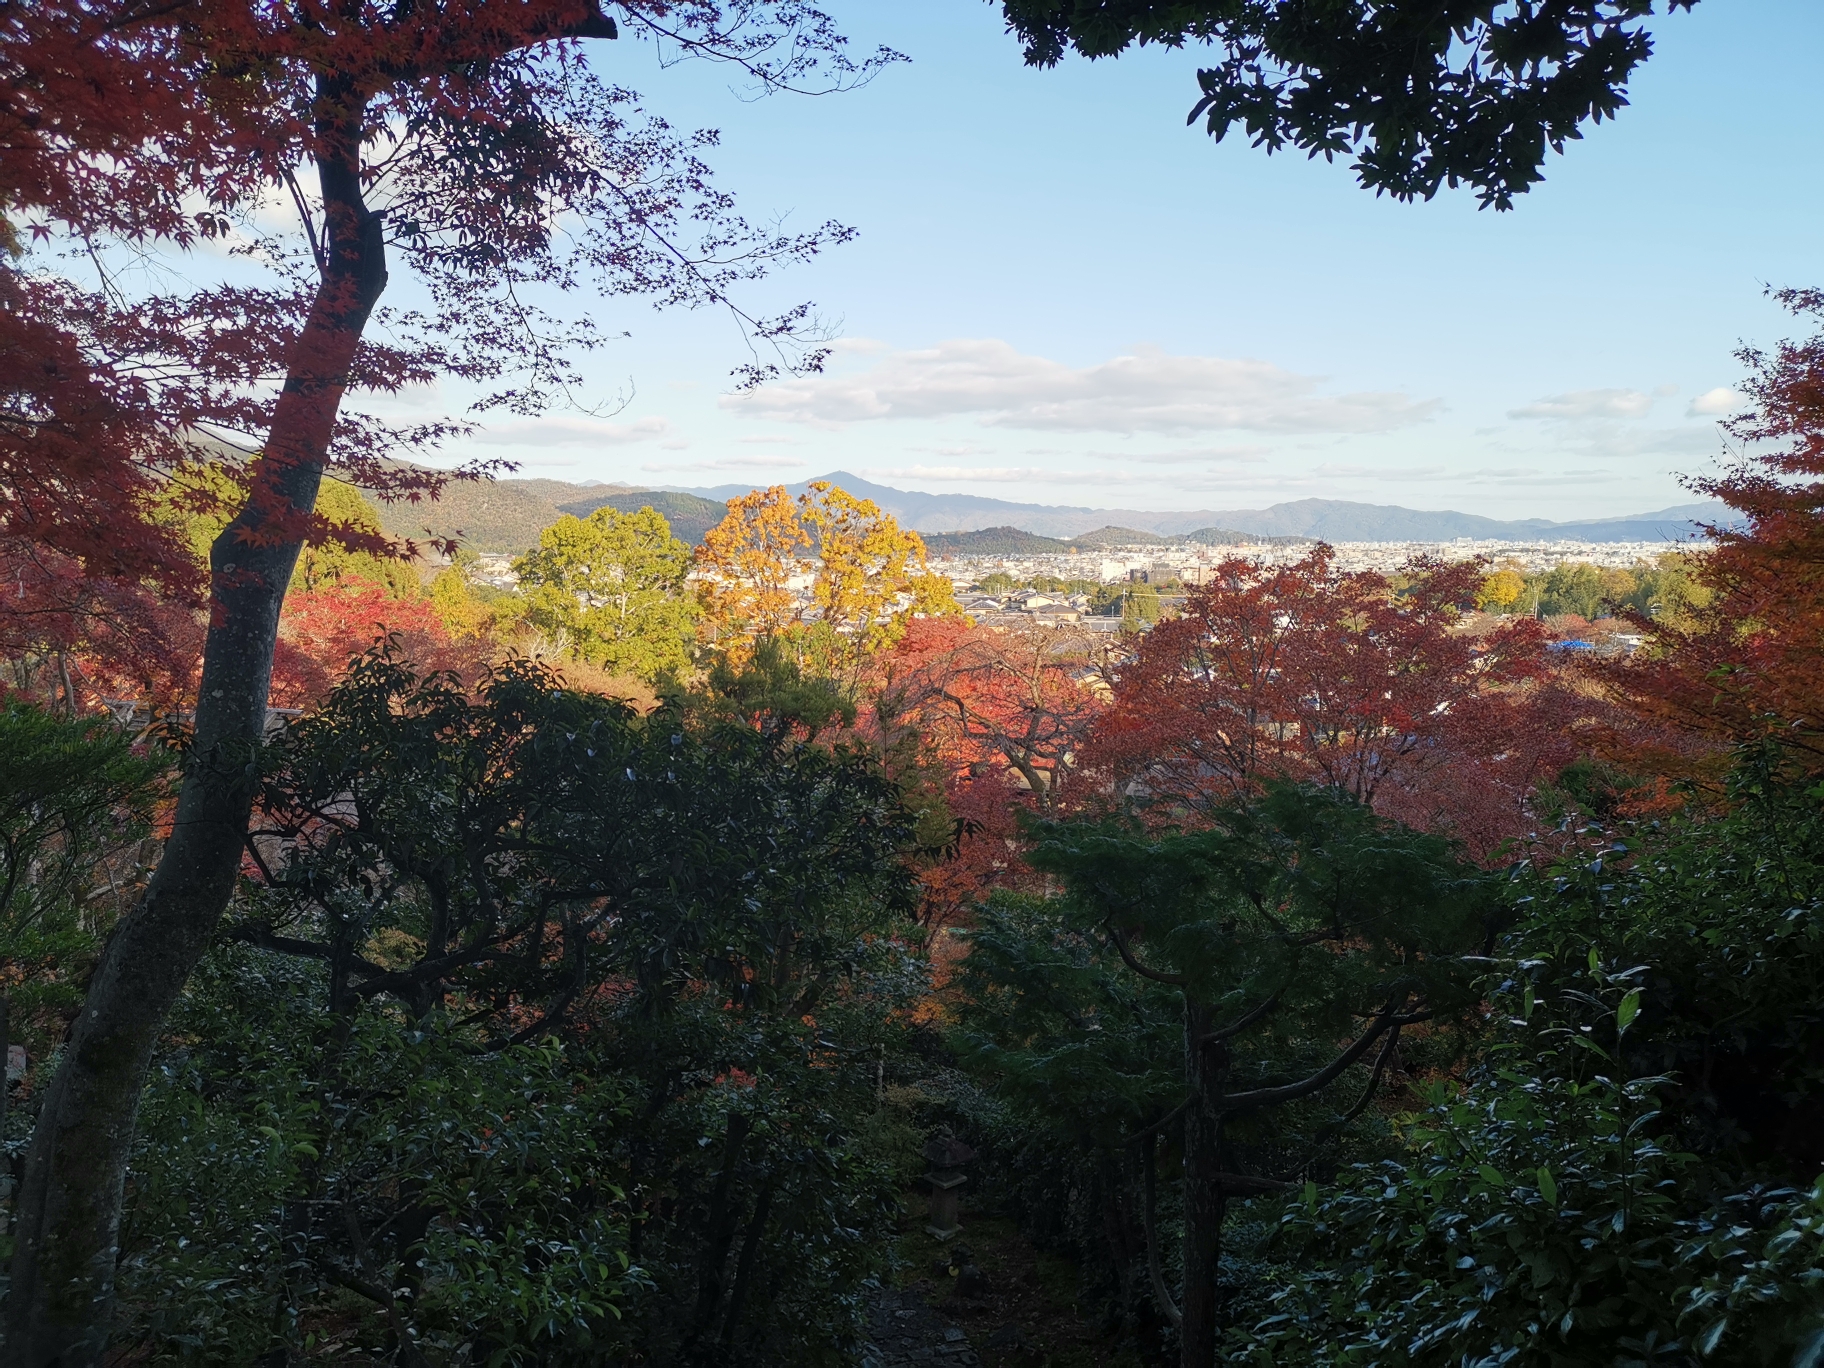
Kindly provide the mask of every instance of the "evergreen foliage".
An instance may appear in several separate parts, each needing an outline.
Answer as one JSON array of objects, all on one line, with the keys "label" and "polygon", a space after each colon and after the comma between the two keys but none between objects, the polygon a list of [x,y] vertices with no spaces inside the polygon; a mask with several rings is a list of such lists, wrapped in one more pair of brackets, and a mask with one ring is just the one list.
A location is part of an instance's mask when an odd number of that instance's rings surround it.
[{"label": "evergreen foliage", "polygon": [[687,668],[697,611],[684,586],[691,567],[691,548],[672,536],[666,518],[649,506],[626,513],[605,504],[583,519],[567,515],[543,530],[538,548],[515,563],[531,623],[561,637],[578,658],[609,671],[654,680]]},{"label": "evergreen foliage", "polygon": [[165,1046],[147,1104],[123,1268],[136,1334],[191,1362],[249,1363],[308,1348],[340,1297],[351,1294],[379,1311],[388,1351],[404,1362],[599,1363],[638,1353],[644,1362],[836,1363],[855,1348],[863,1280],[880,1265],[900,1161],[879,1136],[876,1064],[923,977],[889,937],[911,905],[896,787],[861,756],[663,710],[643,719],[611,701],[559,688],[531,665],[505,666],[472,698],[448,678],[421,678],[382,648],[358,663],[322,707],[274,742],[250,849],[254,869]]}]

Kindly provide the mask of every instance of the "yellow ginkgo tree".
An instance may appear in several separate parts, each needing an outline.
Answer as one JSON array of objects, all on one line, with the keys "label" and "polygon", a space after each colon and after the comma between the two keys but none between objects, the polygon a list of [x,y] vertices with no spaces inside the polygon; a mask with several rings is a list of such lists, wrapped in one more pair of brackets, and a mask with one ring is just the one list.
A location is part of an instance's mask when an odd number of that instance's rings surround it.
[{"label": "yellow ginkgo tree", "polygon": [[898,640],[907,617],[960,614],[948,580],[930,571],[924,541],[870,501],[854,496],[826,481],[817,481],[794,500],[783,485],[760,490],[730,501],[726,518],[708,533],[697,552],[697,589],[704,635],[732,656],[751,654],[753,640],[800,631],[822,637],[825,648],[872,653]]}]

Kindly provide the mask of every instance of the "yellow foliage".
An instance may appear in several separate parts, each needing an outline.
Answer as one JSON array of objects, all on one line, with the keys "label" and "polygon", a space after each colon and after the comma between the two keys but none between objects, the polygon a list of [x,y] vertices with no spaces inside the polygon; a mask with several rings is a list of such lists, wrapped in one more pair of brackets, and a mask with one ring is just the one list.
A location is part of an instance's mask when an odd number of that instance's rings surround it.
[{"label": "yellow foliage", "polygon": [[[907,615],[960,615],[948,580],[929,571],[923,539],[869,502],[820,480],[794,501],[780,485],[730,501],[728,516],[707,534],[697,553],[698,593],[705,630],[712,640],[776,635],[804,622],[806,605],[788,587],[795,576],[812,575],[808,599],[826,628],[871,653],[899,638]],[[748,647],[730,644],[738,655]],[[815,549],[816,560],[803,554]]]},{"label": "yellow foliage", "polygon": [[899,639],[907,612],[932,616],[960,613],[948,581],[929,572],[924,543],[917,533],[903,529],[870,500],[858,499],[825,481],[814,482],[800,501],[803,520],[817,543],[821,560],[811,597],[828,625],[838,631],[852,633],[865,651],[875,651]]},{"label": "yellow foliage", "polygon": [[1509,612],[1526,590],[1526,583],[1522,574],[1513,569],[1502,568],[1484,577],[1476,605],[1486,611]]},{"label": "yellow foliage", "polygon": [[471,594],[467,574],[461,565],[451,565],[443,570],[430,582],[429,595],[433,606],[448,633],[454,640],[477,637],[493,626],[494,614],[490,606]]},{"label": "yellow foliage", "polygon": [[796,505],[782,485],[729,500],[727,516],[706,534],[695,555],[698,572],[697,589],[703,628],[711,640],[746,634],[772,635],[797,620],[797,606],[787,584],[801,569],[800,553],[812,545]]}]

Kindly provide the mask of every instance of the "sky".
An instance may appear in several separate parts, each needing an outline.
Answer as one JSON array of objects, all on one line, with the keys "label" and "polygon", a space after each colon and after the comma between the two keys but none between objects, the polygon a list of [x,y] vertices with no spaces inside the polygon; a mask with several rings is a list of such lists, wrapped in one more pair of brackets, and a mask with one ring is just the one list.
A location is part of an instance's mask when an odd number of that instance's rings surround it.
[{"label": "sky", "polygon": [[1482,210],[1467,190],[1406,206],[1362,191],[1346,166],[1263,152],[1186,127],[1198,53],[1157,50],[1028,70],[993,5],[976,0],[831,5],[858,50],[885,44],[909,57],[855,92],[752,100],[706,64],[661,66],[650,48],[630,41],[590,44],[591,61],[678,126],[719,129],[713,168],[749,217],[806,230],[832,217],[856,229],[855,239],[749,289],[742,301],[758,312],[809,299],[835,336],[827,373],[736,393],[731,370],[751,358],[739,330],[719,311],[657,313],[626,299],[590,305],[602,327],[629,333],[585,362],[589,401],[625,400],[619,411],[498,420],[449,455],[508,457],[521,475],[684,487],[793,481],[841,468],[902,488],[1101,507],[1236,510],[1311,496],[1562,520],[1637,513],[1692,501],[1679,476],[1714,470],[1726,451],[1715,421],[1735,405],[1742,343],[1769,344],[1799,328],[1765,297],[1767,286],[1823,285],[1824,7],[1813,0],[1712,0],[1655,22],[1658,50],[1630,87],[1631,106],[1547,164],[1545,181],[1504,214]]}]

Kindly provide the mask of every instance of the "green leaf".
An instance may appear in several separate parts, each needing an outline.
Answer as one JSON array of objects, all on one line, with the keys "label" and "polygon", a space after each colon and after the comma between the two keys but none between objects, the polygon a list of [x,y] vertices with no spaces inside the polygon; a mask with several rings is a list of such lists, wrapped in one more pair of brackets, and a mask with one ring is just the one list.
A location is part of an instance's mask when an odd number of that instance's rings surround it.
[{"label": "green leaf", "polygon": [[1641,990],[1637,988],[1628,992],[1622,1000],[1617,1010],[1617,1018],[1618,1030],[1624,1033],[1638,1014],[1641,995]]},{"label": "green leaf", "polygon": [[1606,1060],[1612,1060],[1612,1056],[1602,1047],[1588,1037],[1578,1034],[1573,1034],[1567,1038],[1575,1045],[1592,1051]]},{"label": "green leaf", "polygon": [[1544,1199],[1549,1205],[1556,1206],[1558,1202],[1558,1191],[1555,1179],[1548,1167],[1542,1166],[1537,1169],[1536,1177],[1540,1191]]},{"label": "green leaf", "polygon": [[1493,1187],[1501,1187],[1505,1185],[1505,1180],[1502,1174],[1494,1168],[1486,1164],[1479,1167],[1478,1172],[1484,1181]]},{"label": "green leaf", "polygon": [[1698,1340],[1697,1348],[1700,1355],[1706,1357],[1714,1351],[1728,1328],[1729,1323],[1727,1317],[1722,1317],[1710,1325]]},{"label": "green leaf", "polygon": [[1529,1022],[1535,1007],[1535,991],[1533,985],[1529,982],[1523,987],[1522,1019]]},{"label": "green leaf", "polygon": [[1820,1368],[1824,1363],[1824,1328],[1812,1332],[1801,1344],[1795,1354],[1792,1363],[1792,1368]]}]

